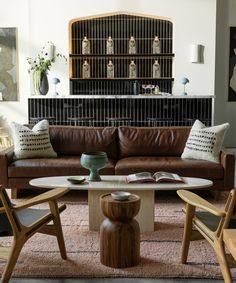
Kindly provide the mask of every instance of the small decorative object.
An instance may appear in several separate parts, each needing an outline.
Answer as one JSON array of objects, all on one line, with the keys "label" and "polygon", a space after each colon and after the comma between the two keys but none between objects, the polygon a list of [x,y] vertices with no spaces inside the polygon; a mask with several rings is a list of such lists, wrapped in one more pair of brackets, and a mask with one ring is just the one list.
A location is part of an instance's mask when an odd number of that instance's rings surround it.
[{"label": "small decorative object", "polygon": [[82,77],[85,78],[90,78],[90,67],[89,63],[85,60],[83,64],[82,71]]},{"label": "small decorative object", "polygon": [[9,136],[5,131],[3,127],[0,127],[0,150],[7,148],[10,148],[8,147],[12,146],[12,144],[11,140]]},{"label": "small decorative object", "polygon": [[139,95],[140,91],[140,85],[138,81],[137,80],[134,82],[133,89],[133,94],[135,95]]},{"label": "small decorative object", "polygon": [[51,81],[51,82],[54,86],[54,91],[53,96],[58,96],[59,95],[56,89],[56,85],[61,82],[60,81],[58,78],[53,78]]},{"label": "small decorative object", "polygon": [[82,166],[90,170],[90,174],[88,180],[91,181],[101,181],[101,178],[98,172],[100,169],[104,168],[108,161],[107,154],[104,152],[100,151],[96,151],[94,152],[85,152],[81,155],[81,159],[80,162]]},{"label": "small decorative object", "polygon": [[111,36],[109,36],[107,40],[107,46],[106,53],[109,54],[114,54],[114,48],[113,41]]},{"label": "small decorative object", "polygon": [[131,35],[129,42],[129,54],[136,54],[136,42],[134,37],[132,36]]},{"label": "small decorative object", "polygon": [[78,184],[83,183],[86,179],[82,176],[69,176],[71,177],[67,178],[68,181],[73,184]]},{"label": "small decorative object", "polygon": [[111,193],[111,197],[115,200],[121,201],[124,200],[128,200],[131,194],[132,193],[122,191],[119,191]]},{"label": "small decorative object", "polygon": [[187,95],[187,92],[185,92],[185,86],[188,82],[189,84],[189,79],[185,77],[184,76],[181,80],[181,84],[182,83],[184,87],[184,91],[183,91],[182,95]]},{"label": "small decorative object", "polygon": [[159,36],[155,36],[154,40],[153,41],[153,54],[160,54],[161,53],[160,46],[160,41],[158,37]]},{"label": "small decorative object", "polygon": [[129,66],[129,78],[136,78],[137,73],[136,69],[136,65],[134,61],[132,60]]},{"label": "small decorative object", "polygon": [[160,78],[161,74],[160,65],[158,62],[158,60],[155,60],[154,64],[153,65],[153,78]]},{"label": "small decorative object", "polygon": [[90,54],[90,41],[88,40],[86,36],[85,35],[82,41],[82,54]]},{"label": "small decorative object", "polygon": [[47,75],[52,65],[55,61],[57,57],[62,58],[67,62],[67,60],[65,56],[59,53],[55,53],[55,46],[52,42],[48,42],[43,48],[41,52],[39,53],[35,59],[29,58],[28,56],[27,61],[30,66],[28,70],[29,73],[33,72],[32,73],[33,84],[34,92],[37,95],[46,95],[49,89],[49,87]]},{"label": "small decorative object", "polygon": [[148,85],[149,93],[152,94],[155,87],[155,85],[148,84],[150,85]]},{"label": "small decorative object", "polygon": [[146,84],[142,84],[142,88],[144,89],[144,94],[146,94],[146,92],[149,86]]},{"label": "small decorative object", "polygon": [[111,60],[110,60],[107,66],[107,78],[114,78],[114,66]]},{"label": "small decorative object", "polygon": [[158,85],[156,85],[154,89],[154,94],[158,95],[160,91],[160,90]]}]

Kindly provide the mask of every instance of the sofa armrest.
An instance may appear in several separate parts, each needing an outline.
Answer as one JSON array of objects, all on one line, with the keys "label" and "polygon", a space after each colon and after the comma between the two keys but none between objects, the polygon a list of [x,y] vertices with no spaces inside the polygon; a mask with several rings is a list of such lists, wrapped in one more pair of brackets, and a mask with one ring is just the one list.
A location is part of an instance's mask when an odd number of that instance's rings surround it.
[{"label": "sofa armrest", "polygon": [[233,187],[234,189],[234,179],[235,161],[235,155],[229,151],[223,149],[220,154],[220,162],[224,169],[224,190],[231,190]]},{"label": "sofa armrest", "polygon": [[11,147],[6,149],[0,150],[0,167],[1,171],[0,178],[0,184],[4,186],[7,186],[8,184],[8,166],[13,160],[14,147]]}]

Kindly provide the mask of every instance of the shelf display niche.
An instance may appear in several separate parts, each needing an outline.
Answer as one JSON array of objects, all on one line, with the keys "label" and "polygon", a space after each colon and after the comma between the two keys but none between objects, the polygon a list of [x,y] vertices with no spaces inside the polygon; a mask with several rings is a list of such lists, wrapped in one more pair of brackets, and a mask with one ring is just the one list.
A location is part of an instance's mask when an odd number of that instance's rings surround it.
[{"label": "shelf display niche", "polygon": [[[173,38],[172,23],[167,19],[134,14],[122,13],[112,13],[114,14],[100,15],[72,20],[69,27],[70,35],[70,94],[79,95],[131,95],[143,92],[142,85],[147,84],[158,85],[161,92],[165,92],[172,93],[172,86],[173,82],[172,71],[172,66],[174,54],[172,52]],[[160,66],[160,78],[153,78],[153,64],[157,59]],[[134,61],[136,68],[136,78],[129,78],[129,64]],[[114,78],[107,78],[107,65],[111,61],[114,66]],[[129,54],[129,43],[131,37],[134,37],[136,54]],[[90,72],[89,77],[83,78],[83,65],[85,61],[89,64]],[[153,42],[157,39],[158,36],[160,46],[158,54],[153,54]],[[112,39],[113,49],[113,54],[107,54],[107,43],[108,39]],[[88,39],[89,50],[88,54],[84,54],[83,45],[84,38]]]}]

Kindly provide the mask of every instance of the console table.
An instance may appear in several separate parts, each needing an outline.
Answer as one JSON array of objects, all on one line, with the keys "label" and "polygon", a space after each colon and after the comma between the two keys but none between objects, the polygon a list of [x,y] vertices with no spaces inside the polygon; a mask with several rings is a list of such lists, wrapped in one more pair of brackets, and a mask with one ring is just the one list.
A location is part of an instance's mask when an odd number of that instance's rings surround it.
[{"label": "console table", "polygon": [[[209,126],[213,124],[214,104],[214,96],[191,95],[185,96],[170,95],[166,94],[160,95],[144,95],[71,95],[63,97],[53,98],[46,96],[31,96],[28,100],[28,122],[33,124],[40,119],[50,117],[55,125],[101,126],[118,126],[122,125],[155,127],[158,126],[191,126],[196,119],[200,119],[204,123]],[[87,118],[92,116],[92,120]]]}]

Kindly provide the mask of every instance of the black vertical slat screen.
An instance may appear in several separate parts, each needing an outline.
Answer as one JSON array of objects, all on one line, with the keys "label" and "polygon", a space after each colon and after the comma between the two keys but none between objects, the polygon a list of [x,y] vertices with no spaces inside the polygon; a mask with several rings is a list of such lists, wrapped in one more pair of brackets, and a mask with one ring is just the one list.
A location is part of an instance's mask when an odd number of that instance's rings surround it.
[{"label": "black vertical slat screen", "polygon": [[[28,102],[29,112],[29,123],[34,124],[42,119],[49,119],[50,124],[63,125],[75,125],[69,118],[78,118],[76,125],[83,125],[104,126],[113,125],[118,126],[122,125],[141,126],[191,126],[197,118],[208,126],[212,125],[212,106],[214,98],[205,97],[201,98],[173,98],[142,98],[138,99],[123,97],[125,98],[57,98],[29,98]],[[120,119],[114,120],[113,117],[119,117]],[[84,119],[86,116],[87,120]]]},{"label": "black vertical slat screen", "polygon": [[[116,14],[107,16],[75,21],[70,25],[70,39],[71,43],[70,64],[71,75],[70,80],[70,98],[29,98],[28,104],[29,110],[29,123],[35,123],[39,120],[45,118],[49,120],[50,124],[63,125],[98,126],[119,125],[144,126],[190,126],[197,118],[210,127],[212,123],[212,112],[214,99],[209,97],[196,98],[182,97],[134,96],[134,85],[140,94],[144,93],[143,85],[158,85],[161,92],[172,93],[173,78],[172,67],[174,55],[172,50],[173,46],[173,27],[171,21],[136,15]],[[161,78],[157,79],[151,77],[154,60],[158,60],[161,68]],[[90,65],[91,77],[87,79],[82,79],[82,66],[85,59]],[[152,44],[155,36],[159,37],[161,45],[161,54],[152,54]],[[82,55],[82,41],[86,35],[90,42],[90,55]],[[115,79],[107,79],[106,71],[109,60],[114,63]],[[132,59],[136,62],[137,78],[129,79],[129,65]],[[114,54],[106,55],[106,42],[109,36],[113,38],[114,48]],[[131,36],[135,36],[136,44],[136,54],[128,54],[128,44]]]},{"label": "black vertical slat screen", "polygon": [[[173,81],[172,74],[172,63],[174,55],[172,52],[172,23],[166,20],[141,16],[121,14],[112,15],[83,20],[78,20],[72,23],[70,27],[70,39],[72,48],[70,56],[70,61],[72,72],[72,76],[70,79],[70,95],[95,95],[99,94],[104,95],[130,95],[134,94],[133,88],[134,80],[129,78],[129,63],[134,60],[137,70],[137,78],[139,85],[146,84],[158,85],[161,92],[165,92],[172,93],[172,85]],[[161,79],[152,79],[152,66],[155,60],[158,60],[161,67]],[[106,68],[109,60],[112,60],[115,70],[115,79],[106,80]],[[91,79],[82,79],[82,66],[85,59],[90,64],[91,74]],[[161,54],[152,54],[152,43],[155,36],[160,37],[161,47]],[[82,55],[82,41],[85,35],[90,40],[90,55]],[[106,41],[109,36],[112,37],[114,45],[114,55],[106,55]],[[131,36],[135,36],[137,53],[130,55],[128,52],[128,44]]]}]

